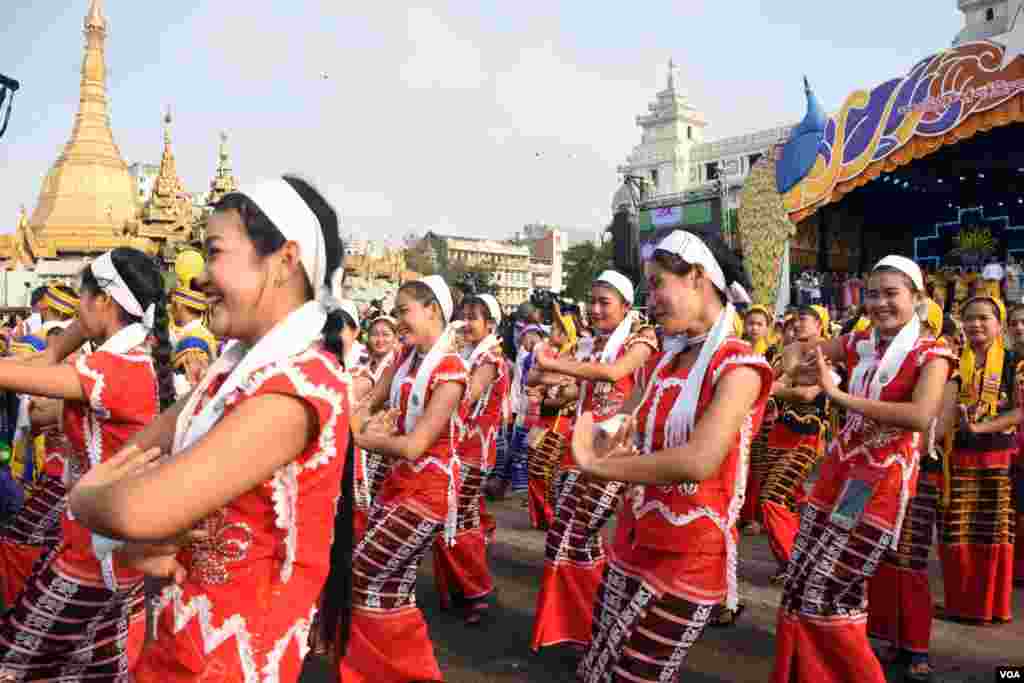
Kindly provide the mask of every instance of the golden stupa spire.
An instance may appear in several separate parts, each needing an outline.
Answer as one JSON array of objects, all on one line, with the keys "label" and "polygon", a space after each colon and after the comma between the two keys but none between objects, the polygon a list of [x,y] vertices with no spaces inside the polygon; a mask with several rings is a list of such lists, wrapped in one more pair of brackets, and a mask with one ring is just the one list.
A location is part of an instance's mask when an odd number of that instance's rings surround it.
[{"label": "golden stupa spire", "polygon": [[237,180],[232,174],[230,159],[227,149],[228,133],[221,131],[220,136],[220,143],[218,153],[219,160],[215,175],[210,184],[211,189],[207,201],[208,205],[215,205],[223,196],[236,190],[238,186]]},{"label": "golden stupa spire", "polygon": [[164,138],[164,147],[158,176],[155,181],[152,194],[146,204],[143,214],[143,221],[148,224],[153,223],[171,224],[178,226],[191,220],[191,202],[177,173],[175,159],[171,146],[171,127],[173,120],[169,105],[163,118]]},{"label": "golden stupa spire", "polygon": [[137,219],[136,185],[114,140],[110,124],[106,87],[105,43],[108,25],[103,13],[101,0],[91,0],[84,20],[85,50],[81,70],[79,105],[70,139],[45,178],[37,206],[30,221],[31,227],[40,240],[45,256],[54,257],[60,251],[82,253],[99,251],[121,241],[123,231]]}]

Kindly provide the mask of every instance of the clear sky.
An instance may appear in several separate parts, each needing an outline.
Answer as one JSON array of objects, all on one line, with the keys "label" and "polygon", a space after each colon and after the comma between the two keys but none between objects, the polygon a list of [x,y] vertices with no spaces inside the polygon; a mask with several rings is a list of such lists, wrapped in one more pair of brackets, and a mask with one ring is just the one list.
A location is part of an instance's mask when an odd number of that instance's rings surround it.
[{"label": "clear sky", "polygon": [[[347,231],[370,238],[432,228],[467,235],[507,236],[526,223],[541,221],[594,232],[609,221],[610,198],[618,183],[615,168],[640,140],[635,120],[664,85],[668,57],[679,66],[678,82],[709,121],[708,140],[798,121],[804,112],[801,78],[806,73],[827,111],[835,110],[850,91],[901,75],[919,59],[948,46],[963,22],[954,0],[863,0],[849,4],[804,0],[650,0],[643,2],[492,0],[438,3],[420,9],[387,0],[353,3],[334,0],[152,1],[104,0],[110,31],[107,42],[108,86],[115,139],[126,161],[158,163],[162,149],[161,114],[168,103],[174,110],[174,149],[181,177],[190,191],[205,190],[215,168],[219,130],[228,130],[235,173],[243,181],[298,170],[326,187],[343,212]],[[0,233],[13,230],[21,203],[34,209],[42,179],[69,136],[76,110],[87,0],[6,0],[0,48],[0,71],[22,81],[9,131],[0,142]]]}]

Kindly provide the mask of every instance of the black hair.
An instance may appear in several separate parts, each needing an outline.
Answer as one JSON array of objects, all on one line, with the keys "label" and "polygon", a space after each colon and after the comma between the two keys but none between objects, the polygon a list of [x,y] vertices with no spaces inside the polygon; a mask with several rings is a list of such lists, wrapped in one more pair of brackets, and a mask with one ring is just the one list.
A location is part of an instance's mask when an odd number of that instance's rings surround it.
[{"label": "black hair", "polygon": [[465,298],[462,303],[463,310],[469,305],[473,304],[481,306],[484,314],[484,319],[489,322],[496,322],[492,315],[488,305],[480,296],[470,295]]},{"label": "black hair", "polygon": [[[169,335],[169,318],[162,270],[157,260],[134,248],[120,247],[111,251],[111,258],[116,271],[144,310],[153,304],[155,313],[154,326],[151,332],[156,341],[152,354],[157,376],[159,402],[161,411],[169,408],[176,400],[172,359],[172,348]],[[102,293],[106,284],[98,282],[91,268],[87,265],[81,273],[81,290],[94,295]],[[141,322],[141,318],[130,314],[119,305],[121,323],[125,325]]]},{"label": "black hair", "polygon": [[[736,282],[748,291],[752,289],[751,279],[739,255],[728,246],[717,232],[687,231],[700,238],[704,242],[719,265],[723,273],[726,286]],[[652,260],[667,271],[679,276],[687,275],[695,266],[686,262],[676,254],[662,250],[655,250]],[[723,305],[726,301],[725,292],[717,291]]]},{"label": "black hair", "polygon": [[440,316],[444,321],[444,313],[439,301],[431,288],[421,281],[412,281],[404,284],[399,288],[398,293],[406,292],[416,301],[425,307],[436,306]]},{"label": "black hair", "polygon": [[342,310],[337,312],[340,313],[342,320],[343,326],[350,328],[357,331],[359,330],[359,326],[354,319],[345,311]]},{"label": "black hair", "polygon": [[959,330],[957,324],[953,318],[947,314],[943,316],[941,335],[952,339],[956,339],[959,333]]},{"label": "black hair", "polygon": [[[334,538],[330,554],[330,571],[323,590],[317,623],[322,643],[332,643],[336,658],[343,657],[347,649],[350,629],[352,597],[352,581],[351,572],[354,537],[353,521],[354,513],[354,501],[353,438],[350,430],[341,486],[341,495],[334,522]],[[341,266],[343,246],[339,231],[339,221],[337,213],[318,190],[302,178],[286,175],[282,177],[307,204],[318,220],[324,238],[326,271],[324,283],[308,283],[308,296],[311,300],[318,286],[331,286],[331,275]],[[281,249],[287,241],[282,233],[252,199],[241,193],[231,193],[222,198],[215,208],[217,212],[232,210],[237,211],[248,236],[260,256],[267,256]],[[335,356],[339,363],[344,364],[344,352],[340,332],[344,323],[339,311],[327,317],[324,327],[324,347]]]},{"label": "black hair", "polygon": [[35,306],[43,299],[45,295],[47,290],[47,286],[43,285],[36,288],[31,292],[30,296],[30,300],[31,306]]}]

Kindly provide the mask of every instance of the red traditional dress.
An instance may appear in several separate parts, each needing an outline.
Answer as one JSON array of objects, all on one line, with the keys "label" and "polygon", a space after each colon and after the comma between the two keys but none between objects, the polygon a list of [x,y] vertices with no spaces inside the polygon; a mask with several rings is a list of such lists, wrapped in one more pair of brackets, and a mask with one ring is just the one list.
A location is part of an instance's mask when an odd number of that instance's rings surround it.
[{"label": "red traditional dress", "polygon": [[36,562],[47,548],[53,548],[61,542],[61,522],[66,506],[66,460],[70,455],[70,445],[60,424],[38,431],[45,439],[44,470],[26,493],[25,504],[0,528],[0,597],[5,605],[12,605],[20,594]]},{"label": "red traditional dress", "polygon": [[468,359],[468,372],[470,379],[477,369],[490,364],[496,369],[496,378],[473,405],[465,405],[461,440],[458,447],[462,483],[459,489],[457,526],[454,546],[440,538],[436,539],[433,549],[435,581],[443,609],[463,600],[473,603],[481,601],[493,591],[493,579],[487,563],[485,531],[482,526],[480,516],[480,503],[483,484],[495,464],[497,433],[503,423],[503,409],[510,387],[508,366],[496,337],[489,337],[481,342]]},{"label": "red traditional dress", "polygon": [[545,405],[545,399],[559,400],[560,387],[547,387],[544,398],[539,402],[537,421],[528,436],[529,462],[528,506],[532,528],[547,530],[553,522],[556,499],[554,483],[562,463],[568,455],[575,414],[575,405],[571,404],[556,408]]},{"label": "red traditional dress", "polygon": [[[761,501],[761,485],[767,477],[772,465],[772,459],[769,451],[768,440],[778,417],[778,409],[775,397],[769,397],[763,420],[750,448],[750,464],[744,506],[741,512],[739,523],[741,527],[751,523],[763,524],[763,513]],[[767,349],[764,355],[766,361],[774,367],[778,364],[777,347],[772,346]]]},{"label": "red traditional dress", "polygon": [[[897,547],[909,501],[916,491],[922,434],[876,422],[850,411],[845,426],[832,441],[816,483],[803,509],[801,523],[789,565],[778,619],[775,668],[772,680],[778,683],[845,683],[849,681],[885,683],[885,675],[867,640],[867,581],[874,575],[886,552]],[[890,342],[879,341],[870,331],[842,337],[851,374],[850,393],[889,402],[910,402],[924,364],[937,359],[953,360],[950,352],[932,339],[922,338],[915,318]]]},{"label": "red traditional dress", "polygon": [[[354,480],[355,499],[353,515],[354,539],[359,540],[365,532],[369,513],[373,498],[386,478],[392,464],[392,459],[377,453],[368,453],[362,449],[355,447]],[[361,378],[368,380],[375,387],[387,369],[394,362],[395,352],[390,352],[379,358],[367,356],[358,360],[354,367],[348,368],[354,380]]]},{"label": "red traditional dress", "polygon": [[[951,476],[950,503],[943,511],[939,547],[945,595],[945,616],[970,621],[1004,623],[1012,621],[1012,604],[1016,515],[1013,508],[1012,466],[1018,455],[1016,439],[1014,433],[976,434],[960,430],[956,435],[950,462]],[[1000,371],[989,377],[991,359],[980,359],[986,367],[969,374],[973,387],[967,385],[968,372],[961,366],[962,387],[960,403],[974,421],[982,402],[978,399],[987,391],[982,385],[990,385],[993,392],[993,409],[983,419],[1014,409],[1020,403],[1015,392],[1022,378],[1017,375],[1017,363],[1013,352],[1001,349],[995,352],[1003,354]]]},{"label": "red traditional dress", "polygon": [[[607,563],[601,530],[616,510],[624,485],[620,482],[590,481],[576,467],[570,452],[566,450],[556,484],[557,501],[554,519],[546,535],[545,566],[538,600],[531,646],[533,650],[566,642],[587,645],[591,638],[594,601]],[[593,412],[595,421],[599,422],[614,416],[633,392],[636,375],[628,375],[615,382],[583,382],[580,391],[579,412]],[[615,335],[598,337],[584,362],[613,362],[627,353],[635,344],[644,344],[657,351],[657,340],[650,329],[627,335],[609,361],[605,351]]]},{"label": "red traditional dress", "polygon": [[812,402],[789,402],[776,399],[777,418],[768,437],[767,449],[771,464],[759,492],[764,525],[772,552],[782,568],[788,564],[799,527],[798,509],[805,499],[805,481],[824,454],[830,408],[828,398],[822,393]]},{"label": "red traditional dress", "polygon": [[[92,532],[75,520],[68,509],[62,517],[62,541],[36,564],[19,598],[0,623],[0,673],[13,674],[13,680],[78,680],[127,682],[144,642],[142,573],[119,565],[113,555],[100,560],[94,552]],[[92,354],[80,356],[75,366],[88,402],[65,401],[62,420],[70,448],[68,489],[91,467],[109,458],[158,414],[157,380],[150,355],[145,345],[146,332],[139,324],[123,329]]]},{"label": "red traditional dress", "polygon": [[[179,560],[189,570],[185,584],[166,587],[157,602],[158,638],[147,645],[135,675],[137,683],[204,681],[267,683],[297,681],[308,649],[307,642],[318,599],[329,570],[334,519],[349,431],[348,377],[334,356],[323,349],[319,342],[297,341],[290,348],[281,333],[290,329],[297,318],[289,317],[254,346],[242,361],[239,345],[229,346],[208,373],[179,417],[175,437],[175,453],[201,439],[219,420],[252,398],[274,395],[291,396],[303,402],[318,417],[317,434],[296,459],[278,469],[271,478],[227,504],[200,524],[210,538],[180,553]],[[303,307],[291,316],[302,315]]]},{"label": "red traditional dress", "polygon": [[[754,368],[760,375],[762,390],[716,474],[702,482],[684,481],[672,486],[632,485],[627,493],[596,606],[593,640],[577,674],[584,683],[609,683],[613,681],[675,681],[688,650],[698,638],[716,606],[724,601],[731,610],[736,604],[737,523],[743,504],[750,444],[759,429],[774,376],[765,359],[741,339],[729,338],[707,348],[691,367],[678,368],[677,353],[683,349],[667,338],[666,350],[650,359],[643,372],[645,395],[637,414],[640,456],[684,445],[714,397],[718,380],[739,367]],[[689,408],[691,421],[683,414]]]},{"label": "red traditional dress", "polygon": [[[453,415],[448,428],[417,460],[397,462],[372,504],[367,532],[356,547],[353,560],[353,606],[350,638],[346,656],[341,660],[340,677],[346,683],[401,683],[442,680],[424,618],[414,599],[418,563],[442,530],[450,541],[455,539],[460,462],[455,451],[457,443],[457,415]],[[466,362],[442,341],[423,359],[413,346],[404,350],[397,361],[391,389],[391,404],[399,409],[398,434],[410,434],[416,423],[411,418],[425,409],[437,388],[446,383],[468,384]]]}]

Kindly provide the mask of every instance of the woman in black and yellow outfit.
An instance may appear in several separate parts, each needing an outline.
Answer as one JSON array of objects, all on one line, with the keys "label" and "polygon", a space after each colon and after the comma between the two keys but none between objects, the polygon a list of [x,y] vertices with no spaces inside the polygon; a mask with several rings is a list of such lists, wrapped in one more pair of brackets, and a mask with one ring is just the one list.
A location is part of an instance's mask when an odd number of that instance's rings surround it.
[{"label": "woman in black and yellow outfit", "polygon": [[[760,502],[770,545],[780,568],[780,577],[788,564],[799,526],[798,507],[805,497],[804,485],[809,474],[824,454],[830,415],[828,399],[818,386],[802,386],[794,378],[784,377],[777,381],[773,393],[779,417],[768,437],[768,457],[772,463],[760,493]],[[816,342],[830,337],[830,317],[824,307],[814,305],[802,307],[797,313],[796,340],[802,343]]]},{"label": "woman in black and yellow outfit", "polygon": [[949,502],[943,511],[939,552],[943,568],[946,616],[975,623],[1005,623],[1012,620],[1012,592],[1015,532],[1015,518],[1012,505],[1011,467],[1017,453],[1015,426],[1003,413],[1016,413],[1019,377],[1016,355],[1004,347],[1003,330],[1006,318],[1002,301],[987,297],[975,297],[965,303],[963,310],[966,341],[960,360],[961,386],[959,400],[961,419],[949,465]]},{"label": "woman in black and yellow outfit", "polygon": [[[744,505],[740,515],[740,525],[748,535],[759,535],[762,531],[763,517],[759,499],[761,486],[772,464],[767,449],[767,438],[776,420],[776,405],[773,397],[769,397],[761,427],[750,446],[750,461]],[[781,345],[781,334],[774,330],[772,324],[773,315],[767,306],[758,304],[752,306],[747,310],[744,318],[745,330],[744,338],[752,345],[755,352],[765,357],[769,364],[773,364]],[[784,325],[791,324],[788,317]]]}]

